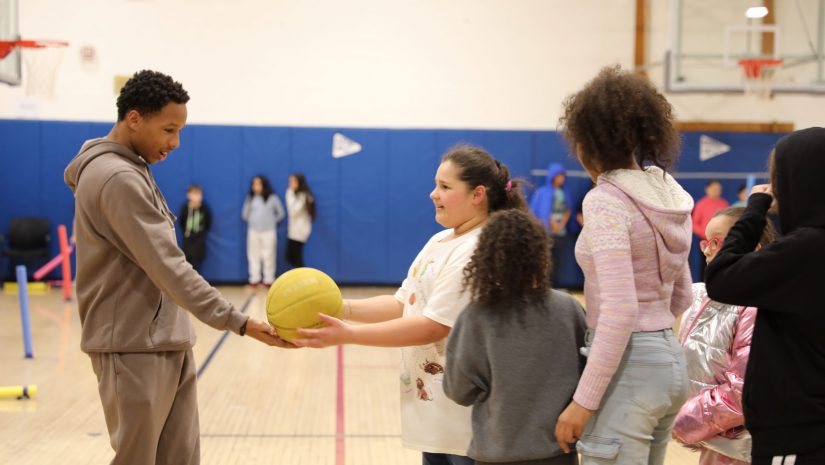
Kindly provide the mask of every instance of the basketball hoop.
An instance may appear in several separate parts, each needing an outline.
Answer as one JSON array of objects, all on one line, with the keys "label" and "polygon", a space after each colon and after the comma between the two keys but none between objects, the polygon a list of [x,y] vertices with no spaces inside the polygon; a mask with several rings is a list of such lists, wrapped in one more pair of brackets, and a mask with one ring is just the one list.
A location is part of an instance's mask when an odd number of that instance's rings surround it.
[{"label": "basketball hoop", "polygon": [[26,94],[30,96],[41,96],[53,99],[56,74],[69,43],[64,41],[48,40],[18,40],[16,41],[0,41],[0,60],[11,54],[15,47],[20,48],[26,69]]},{"label": "basketball hoop", "polygon": [[772,86],[775,73],[781,66],[784,61],[777,59],[742,59],[737,63],[742,67],[744,79],[745,95],[754,95],[763,99],[768,99],[772,97]]}]

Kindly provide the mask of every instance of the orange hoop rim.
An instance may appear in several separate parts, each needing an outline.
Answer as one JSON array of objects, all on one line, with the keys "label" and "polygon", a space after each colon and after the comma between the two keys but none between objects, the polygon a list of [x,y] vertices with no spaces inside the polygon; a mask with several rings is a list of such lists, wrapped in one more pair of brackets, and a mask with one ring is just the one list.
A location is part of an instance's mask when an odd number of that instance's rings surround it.
[{"label": "orange hoop rim", "polygon": [[781,66],[784,61],[780,59],[740,59],[738,63],[743,69],[744,74],[746,78],[753,79],[761,77],[761,70],[764,68],[775,68]]},{"label": "orange hoop rim", "polygon": [[5,58],[15,47],[26,48],[32,48],[37,49],[51,47],[67,47],[70,42],[57,40],[39,39],[36,40],[30,39],[25,40],[5,41],[0,41],[0,59]]}]

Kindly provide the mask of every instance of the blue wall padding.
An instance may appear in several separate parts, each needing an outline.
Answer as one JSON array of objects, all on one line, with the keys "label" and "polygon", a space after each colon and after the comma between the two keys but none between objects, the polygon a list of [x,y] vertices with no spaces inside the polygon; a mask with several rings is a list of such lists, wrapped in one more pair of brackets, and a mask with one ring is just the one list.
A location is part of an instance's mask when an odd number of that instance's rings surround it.
[{"label": "blue wall padding", "polygon": [[[278,189],[279,195],[283,195],[289,172],[298,171],[305,174],[316,198],[317,210],[317,217],[313,225],[313,232],[306,244],[304,258],[306,266],[322,269],[336,279],[339,279],[340,247],[341,220],[340,171],[338,162],[345,159],[334,159],[331,155],[331,142],[335,129],[298,128],[291,130],[292,145],[290,159],[291,163],[288,171],[281,174]],[[373,177],[375,173],[362,173],[361,179],[366,182],[365,176]],[[378,251],[363,250],[362,253],[380,255]]]},{"label": "blue wall padding", "polygon": [[[393,131],[389,133],[389,160],[387,181],[388,185],[387,199],[388,209],[387,223],[389,227],[388,241],[387,268],[390,273],[404,279],[413,259],[431,236],[440,230],[440,226],[434,221],[435,214],[432,202],[429,196],[434,187],[434,180],[440,157],[437,147],[437,137],[435,131]],[[419,231],[415,236],[411,236],[406,232],[415,230]],[[411,164],[406,160],[416,160]]]},{"label": "blue wall padding", "polygon": [[[324,270],[341,283],[390,284],[402,282],[413,259],[429,237],[441,228],[434,220],[433,206],[429,196],[441,155],[452,146],[461,142],[481,145],[509,166],[512,176],[543,184],[544,178],[531,176],[532,169],[545,169],[550,162],[561,162],[568,170],[582,170],[559,133],[547,131],[417,130],[192,125],[182,131],[181,147],[165,161],[152,167],[152,172],[176,215],[185,201],[186,188],[191,182],[203,185],[205,198],[213,213],[213,228],[208,237],[207,256],[201,272],[210,280],[222,282],[245,282],[247,278],[246,226],[241,219],[241,207],[254,174],[266,174],[283,202],[289,173],[299,171],[305,173],[316,196],[318,216],[305,249],[305,264]],[[58,254],[57,224],[72,225],[73,197],[63,182],[63,170],[86,139],[105,136],[112,126],[108,123],[0,120],[0,230],[5,233],[12,218],[20,216],[46,216],[52,222],[52,255]],[[780,134],[712,133],[708,135],[733,147],[730,153],[705,161],[699,161],[699,132],[683,135],[683,154],[678,165],[678,172],[764,173],[768,156]],[[564,250],[558,287],[581,287],[582,277],[573,259],[574,236]],[[337,159],[331,156],[332,136],[338,131],[362,145],[361,153]],[[590,187],[589,178],[568,177],[569,188],[577,205]],[[278,274],[289,269],[285,259],[286,221],[279,226]],[[681,179],[681,184],[696,198],[702,197],[706,179]],[[745,179],[722,180],[727,200],[733,201],[738,187]],[[696,244],[690,258],[694,267],[700,258]]]},{"label": "blue wall padding", "polygon": [[[678,172],[763,173],[768,171],[767,162],[772,149],[776,143],[784,134],[762,133],[704,133],[714,139],[732,147],[729,152],[704,161],[699,159],[700,141],[701,133],[685,133],[682,139],[682,155],[679,160]],[[720,179],[723,189],[723,197],[731,204],[735,202],[739,187],[746,184],[746,179],[725,179]],[[697,201],[702,197],[709,178],[700,179],[681,179],[680,183]],[[704,258],[699,249],[699,239],[694,237],[690,260],[694,281],[699,281],[698,269],[699,263]],[[757,183],[768,182],[763,178],[757,178]]]}]

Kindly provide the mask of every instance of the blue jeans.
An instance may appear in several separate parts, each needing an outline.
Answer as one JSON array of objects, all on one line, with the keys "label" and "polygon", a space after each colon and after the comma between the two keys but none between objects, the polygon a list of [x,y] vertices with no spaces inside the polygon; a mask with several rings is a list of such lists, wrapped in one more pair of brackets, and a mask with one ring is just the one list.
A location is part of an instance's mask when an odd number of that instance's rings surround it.
[{"label": "blue jeans", "polygon": [[[588,423],[581,439],[577,444],[577,449],[582,455],[582,465],[609,464],[634,465],[663,465],[667,446],[675,417],[688,395],[688,378],[683,350],[671,328],[659,331],[632,333],[622,359],[602,399],[601,406]],[[588,348],[592,343],[594,332],[588,329],[587,340]]]},{"label": "blue jeans", "polygon": [[431,453],[424,452],[422,455],[422,465],[474,465],[474,460],[468,457],[449,454]]}]

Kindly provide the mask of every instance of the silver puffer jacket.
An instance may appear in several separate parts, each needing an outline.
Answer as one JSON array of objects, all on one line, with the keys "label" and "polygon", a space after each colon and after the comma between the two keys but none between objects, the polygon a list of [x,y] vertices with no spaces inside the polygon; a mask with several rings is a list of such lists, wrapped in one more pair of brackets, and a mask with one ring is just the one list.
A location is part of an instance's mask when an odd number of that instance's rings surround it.
[{"label": "silver puffer jacket", "polygon": [[690,396],[681,409],[674,423],[673,437],[683,444],[699,446],[703,449],[700,464],[726,464],[749,463],[751,459],[751,436],[744,428],[744,419],[742,411],[742,389],[756,314],[756,309],[719,303],[708,299],[704,283],[693,284],[693,302],[690,308],[684,313],[680,327],[679,339],[685,350],[690,382]]}]

